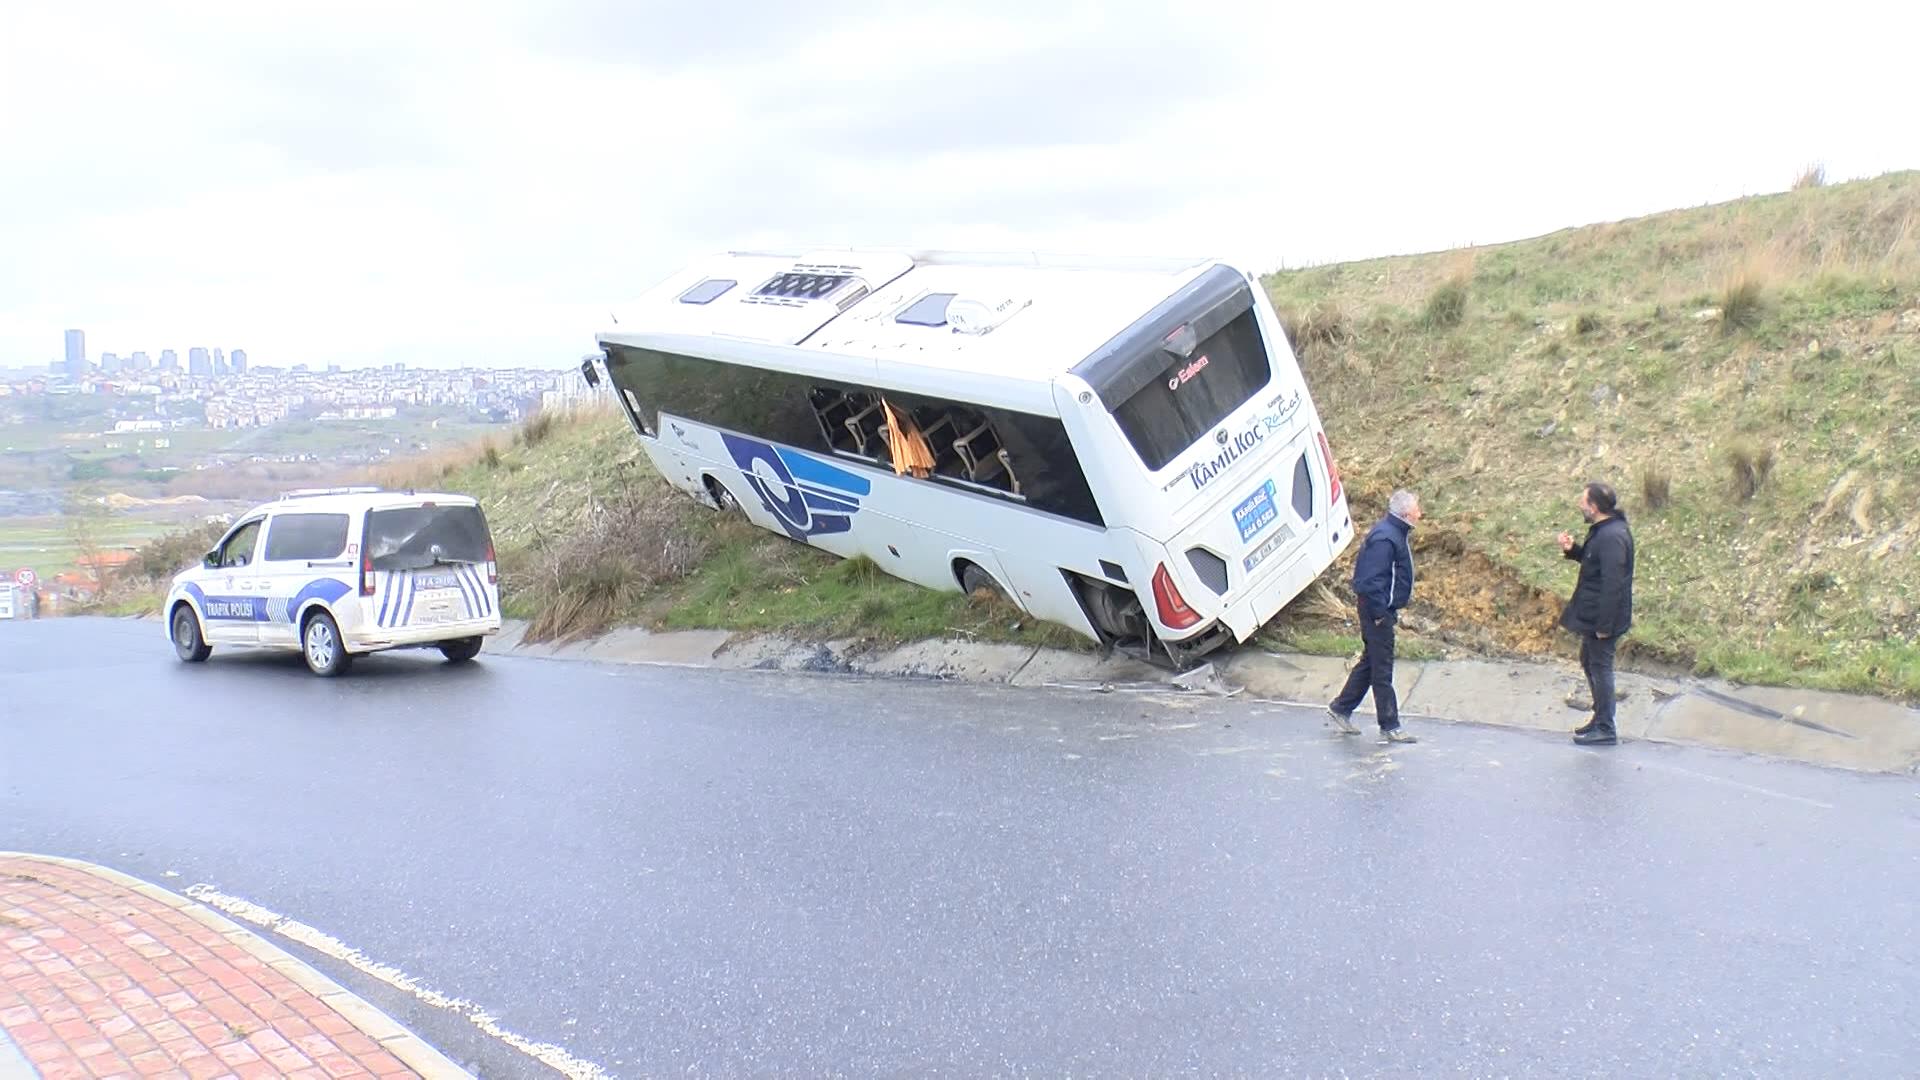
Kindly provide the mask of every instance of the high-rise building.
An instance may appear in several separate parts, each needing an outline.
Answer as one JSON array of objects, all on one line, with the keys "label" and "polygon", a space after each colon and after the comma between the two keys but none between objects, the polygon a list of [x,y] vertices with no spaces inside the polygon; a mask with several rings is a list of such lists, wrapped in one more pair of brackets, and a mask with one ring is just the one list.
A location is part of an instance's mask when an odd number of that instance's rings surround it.
[{"label": "high-rise building", "polygon": [[121,368],[120,358],[113,352],[103,352],[100,358],[100,366],[103,374],[117,374]]},{"label": "high-rise building", "polygon": [[166,349],[161,352],[159,366],[161,370],[171,372],[176,371],[180,368],[177,353],[174,349]]},{"label": "high-rise building", "polygon": [[211,360],[212,373],[215,378],[223,378],[227,376],[229,371],[226,355],[222,348],[213,348]]},{"label": "high-rise building", "polygon": [[135,372],[145,372],[151,368],[151,361],[149,355],[144,351],[135,351],[129,359],[129,367]]},{"label": "high-rise building", "polygon": [[235,375],[242,375],[246,373],[248,368],[248,358],[245,349],[234,349],[230,355],[230,362],[232,370]]},{"label": "high-rise building", "polygon": [[79,329],[70,329],[65,331],[65,361],[66,371],[69,376],[77,379],[85,374],[87,367],[87,357],[84,331]]},{"label": "high-rise building", "polygon": [[205,347],[194,347],[189,350],[189,374],[196,377],[209,377],[214,373],[208,351]]}]

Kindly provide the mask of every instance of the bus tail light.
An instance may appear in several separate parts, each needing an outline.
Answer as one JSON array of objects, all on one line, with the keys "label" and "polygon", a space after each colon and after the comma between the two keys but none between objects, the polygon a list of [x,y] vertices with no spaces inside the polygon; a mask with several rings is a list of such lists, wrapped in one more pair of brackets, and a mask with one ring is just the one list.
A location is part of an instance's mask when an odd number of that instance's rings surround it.
[{"label": "bus tail light", "polygon": [[487,581],[491,585],[498,585],[497,563],[495,549],[490,540],[486,552]]},{"label": "bus tail light", "polygon": [[1160,621],[1169,628],[1178,630],[1190,628],[1200,621],[1200,615],[1187,604],[1175,585],[1166,565],[1161,563],[1152,580],[1152,589]]},{"label": "bus tail light", "polygon": [[1343,486],[1337,466],[1332,456],[1327,438],[1323,430],[1317,433],[1318,444],[1330,482],[1329,504],[1337,503],[1343,495]]}]

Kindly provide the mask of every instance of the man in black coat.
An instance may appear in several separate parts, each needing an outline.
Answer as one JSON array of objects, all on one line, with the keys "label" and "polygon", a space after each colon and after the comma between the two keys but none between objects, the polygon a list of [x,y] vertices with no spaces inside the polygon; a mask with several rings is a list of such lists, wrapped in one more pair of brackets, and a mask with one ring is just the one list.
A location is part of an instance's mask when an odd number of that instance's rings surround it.
[{"label": "man in black coat", "polygon": [[1419,741],[1400,727],[1393,676],[1396,626],[1399,611],[1411,601],[1414,579],[1409,532],[1424,514],[1418,498],[1412,491],[1395,491],[1389,500],[1389,512],[1367,535],[1356,558],[1353,581],[1364,648],[1341,693],[1328,707],[1329,720],[1344,734],[1359,733],[1350,716],[1371,689],[1376,715],[1383,736],[1388,742],[1411,743]]},{"label": "man in black coat", "polygon": [[1616,745],[1614,660],[1618,641],[1631,627],[1635,544],[1614,488],[1599,482],[1587,484],[1578,505],[1589,525],[1585,540],[1577,543],[1570,534],[1562,532],[1557,539],[1565,556],[1580,563],[1577,586],[1562,615],[1560,626],[1581,636],[1581,662],[1592,692],[1593,718],[1574,733],[1574,741],[1582,745]]}]

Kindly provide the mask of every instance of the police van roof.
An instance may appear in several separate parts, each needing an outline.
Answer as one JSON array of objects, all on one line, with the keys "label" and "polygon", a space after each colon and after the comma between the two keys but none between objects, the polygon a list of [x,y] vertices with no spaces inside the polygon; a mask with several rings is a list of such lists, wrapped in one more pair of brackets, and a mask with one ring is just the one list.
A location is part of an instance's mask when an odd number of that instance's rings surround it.
[{"label": "police van roof", "polygon": [[373,487],[351,487],[323,489],[302,489],[284,493],[275,501],[255,507],[247,516],[269,513],[357,513],[373,510],[402,508],[430,504],[456,506],[477,505],[477,500],[470,496],[444,492],[396,491]]},{"label": "police van roof", "polygon": [[723,253],[697,260],[615,314],[615,327],[597,336],[600,343],[659,349],[855,383],[949,395],[1026,411],[1053,412],[1052,382],[1211,267],[1215,260],[1076,257],[847,250],[801,254]]}]

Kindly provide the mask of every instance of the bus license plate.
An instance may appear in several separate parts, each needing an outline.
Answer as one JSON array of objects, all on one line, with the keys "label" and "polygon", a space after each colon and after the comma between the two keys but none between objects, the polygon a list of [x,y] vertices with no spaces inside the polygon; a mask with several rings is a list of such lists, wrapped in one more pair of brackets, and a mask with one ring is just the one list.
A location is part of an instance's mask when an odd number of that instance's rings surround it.
[{"label": "bus license plate", "polygon": [[1291,528],[1283,525],[1280,530],[1253,552],[1243,559],[1243,566],[1246,571],[1252,571],[1257,565],[1282,547],[1294,537]]},{"label": "bus license plate", "polygon": [[1251,539],[1276,520],[1278,516],[1275,500],[1276,486],[1272,479],[1268,479],[1262,487],[1235,508],[1234,519],[1243,542]]}]

